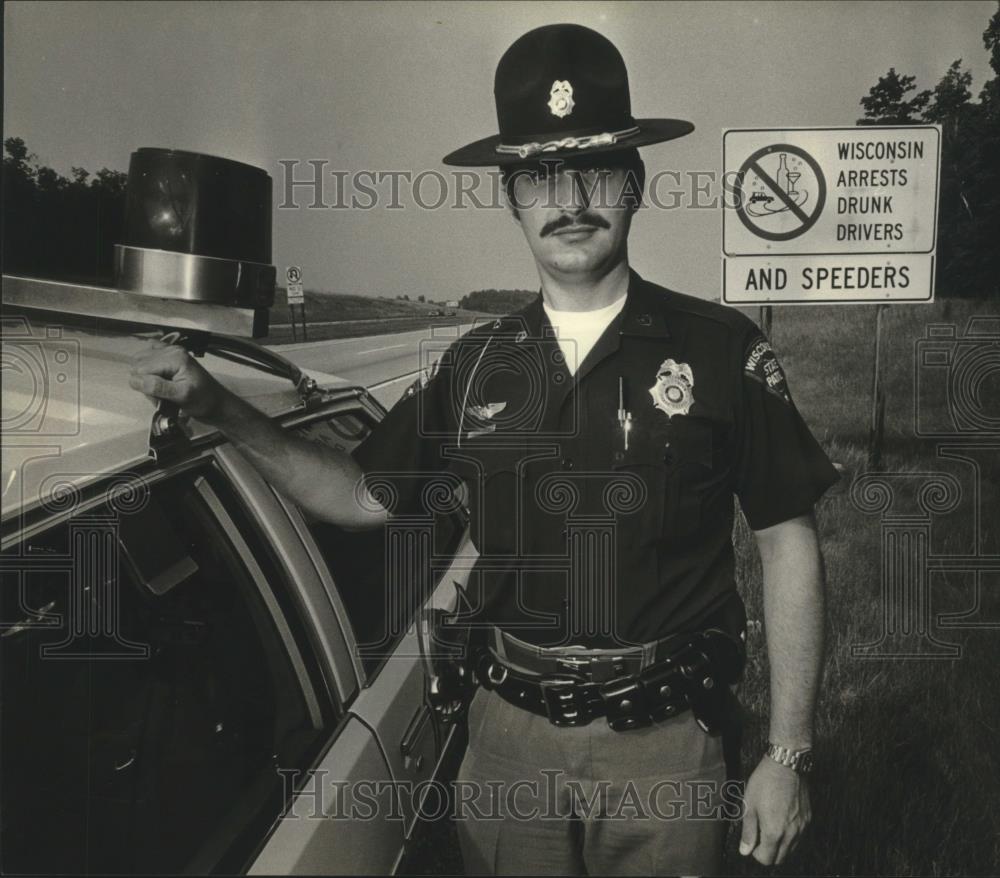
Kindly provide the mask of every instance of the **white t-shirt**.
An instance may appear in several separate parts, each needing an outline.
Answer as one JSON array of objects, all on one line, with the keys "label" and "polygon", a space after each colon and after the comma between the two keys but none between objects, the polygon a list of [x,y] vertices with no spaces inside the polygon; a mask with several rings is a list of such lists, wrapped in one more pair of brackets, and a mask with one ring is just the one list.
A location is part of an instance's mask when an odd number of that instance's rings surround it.
[{"label": "white t-shirt", "polygon": [[575,375],[578,367],[611,322],[624,306],[627,297],[624,293],[619,299],[607,306],[595,310],[583,311],[561,311],[553,309],[543,302],[543,308],[552,326],[557,330],[558,340],[571,375]]}]

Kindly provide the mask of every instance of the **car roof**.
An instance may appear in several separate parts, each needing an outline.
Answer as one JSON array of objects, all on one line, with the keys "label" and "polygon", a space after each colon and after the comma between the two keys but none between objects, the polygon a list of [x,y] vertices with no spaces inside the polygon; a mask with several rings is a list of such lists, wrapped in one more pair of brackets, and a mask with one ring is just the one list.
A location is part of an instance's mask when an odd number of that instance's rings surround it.
[{"label": "car roof", "polygon": [[[40,327],[33,317],[31,337],[13,337],[5,331],[2,348],[3,374],[2,415],[5,428],[0,469],[3,519],[52,495],[52,489],[71,490],[98,476],[124,470],[147,460],[153,404],[128,384],[132,356],[148,347],[153,334],[120,333],[52,322]],[[225,386],[269,416],[277,417],[301,407],[300,396],[289,380],[208,354],[200,360]],[[356,385],[340,377],[303,369],[324,391],[358,393]],[[202,438],[215,431],[196,421],[190,421],[192,439]],[[6,312],[5,327],[12,317]]]}]

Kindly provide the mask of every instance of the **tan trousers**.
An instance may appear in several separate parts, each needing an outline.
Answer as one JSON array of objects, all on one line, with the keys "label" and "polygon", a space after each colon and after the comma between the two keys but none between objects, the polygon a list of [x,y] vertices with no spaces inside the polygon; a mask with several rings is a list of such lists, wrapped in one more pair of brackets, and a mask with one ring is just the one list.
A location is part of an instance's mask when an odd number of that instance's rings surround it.
[{"label": "tan trousers", "polygon": [[615,733],[602,718],[580,727],[557,727],[541,717],[511,705],[492,692],[479,689],[469,711],[469,746],[456,778],[456,823],[467,875],[718,875],[728,822],[739,818],[739,796],[736,784],[727,783],[722,738],[709,736],[697,725],[690,711],[649,727]]}]

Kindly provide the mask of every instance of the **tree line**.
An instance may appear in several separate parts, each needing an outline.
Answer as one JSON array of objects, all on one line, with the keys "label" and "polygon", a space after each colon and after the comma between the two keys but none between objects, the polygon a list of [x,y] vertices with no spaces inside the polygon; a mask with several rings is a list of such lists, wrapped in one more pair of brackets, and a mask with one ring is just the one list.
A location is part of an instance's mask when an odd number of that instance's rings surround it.
[{"label": "tree line", "polygon": [[857,125],[896,125],[934,123],[942,126],[942,150],[936,270],[936,293],[945,297],[974,296],[1000,297],[1000,3],[982,36],[994,77],[984,84],[975,102],[971,90],[972,76],[960,59],[953,62],[933,89],[917,90],[915,77],[889,69],[860,101],[864,114]]},{"label": "tree line", "polygon": [[461,308],[469,310],[500,314],[507,314],[519,310],[528,304],[537,296],[537,292],[517,289],[484,289],[471,292],[462,297],[459,304]]},{"label": "tree line", "polygon": [[37,276],[84,283],[110,283],[113,279],[113,244],[121,242],[124,226],[127,174],[104,167],[94,175],[80,167],[72,167],[70,179],[40,164],[21,138],[9,136],[4,142],[3,177],[3,253],[4,273]]}]

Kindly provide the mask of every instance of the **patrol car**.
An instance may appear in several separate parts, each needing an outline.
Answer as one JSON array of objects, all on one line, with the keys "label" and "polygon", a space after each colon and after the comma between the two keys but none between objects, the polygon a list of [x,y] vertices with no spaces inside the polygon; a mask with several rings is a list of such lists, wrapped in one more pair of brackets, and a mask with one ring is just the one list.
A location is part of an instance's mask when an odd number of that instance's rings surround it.
[{"label": "patrol car", "polygon": [[[440,813],[442,782],[461,759],[464,731],[442,724],[427,702],[419,596],[401,597],[386,580],[385,532],[347,533],[311,518],[268,485],[221,435],[191,420],[178,431],[128,386],[129,360],[155,332],[105,323],[96,303],[116,301],[108,290],[4,277],[4,297],[38,307],[4,307],[3,319],[2,588],[0,592],[0,775],[2,828],[0,869],[9,873],[385,873],[402,868],[429,811]],[[289,430],[350,450],[385,413],[364,389],[330,375],[308,373],[250,341],[209,347],[202,362],[228,387]],[[471,546],[461,508],[443,512],[434,530],[431,604],[447,606],[466,577]],[[49,299],[84,303],[72,319],[45,307]]]}]

